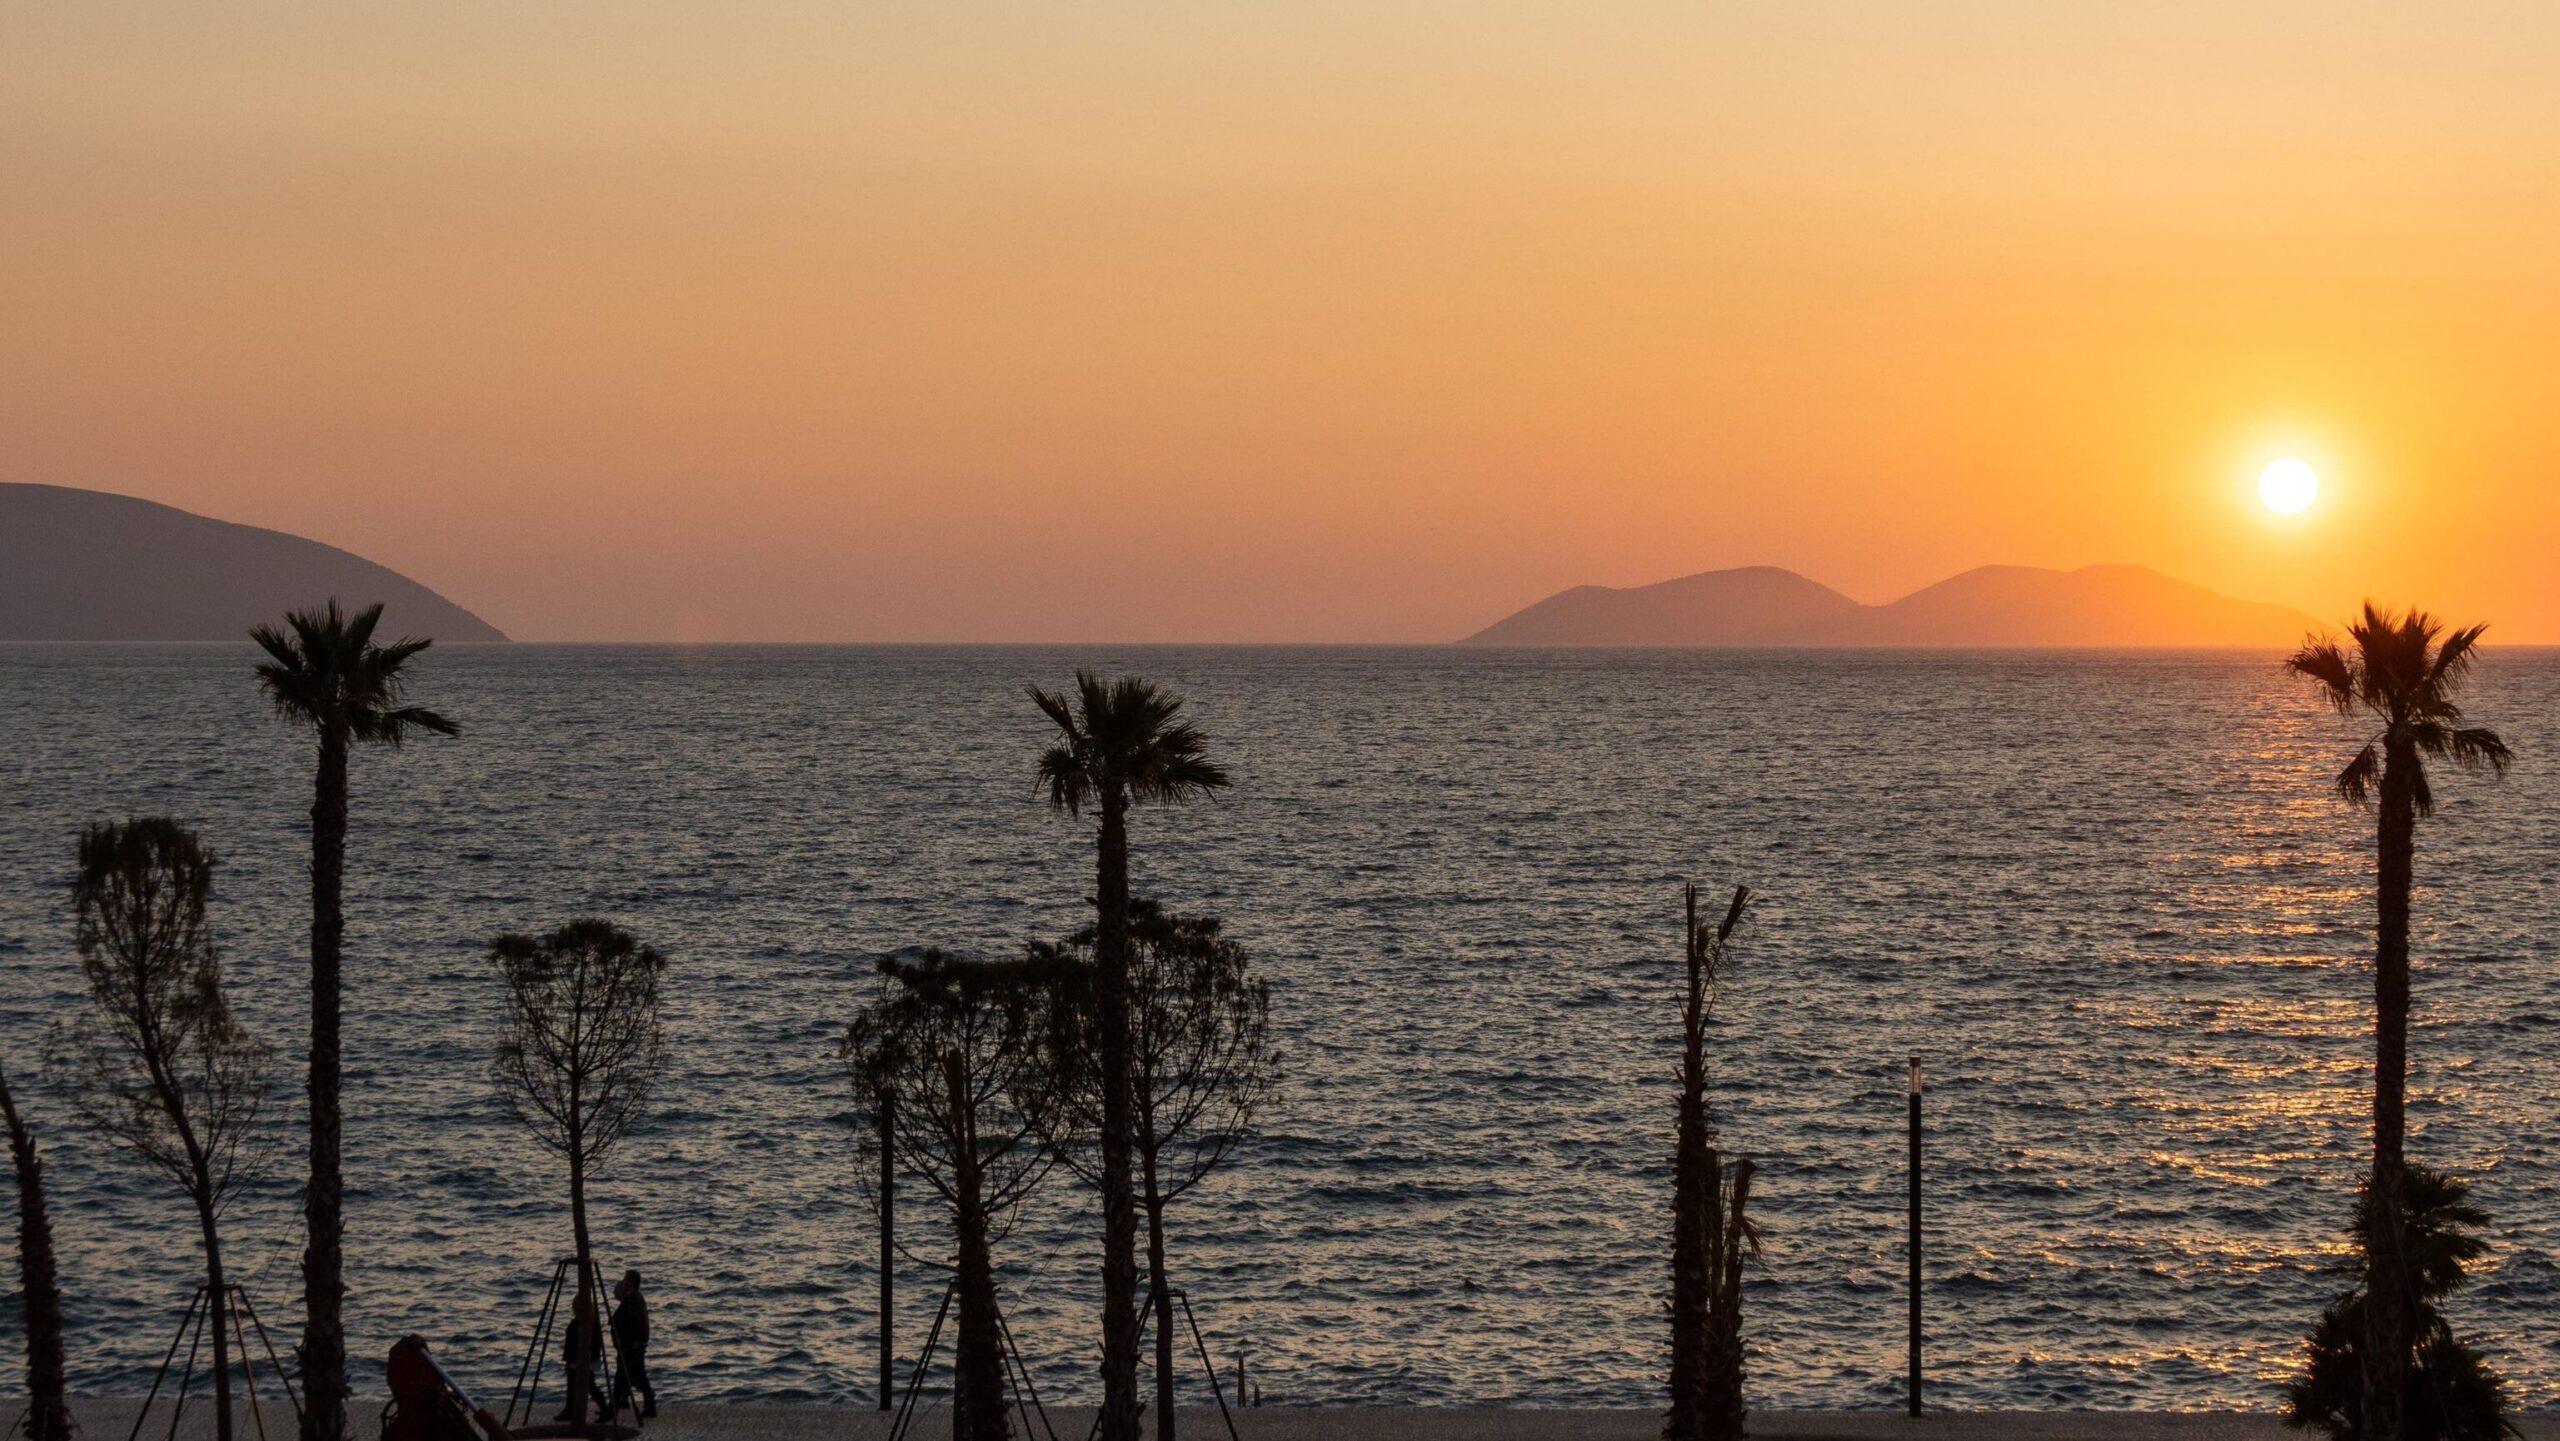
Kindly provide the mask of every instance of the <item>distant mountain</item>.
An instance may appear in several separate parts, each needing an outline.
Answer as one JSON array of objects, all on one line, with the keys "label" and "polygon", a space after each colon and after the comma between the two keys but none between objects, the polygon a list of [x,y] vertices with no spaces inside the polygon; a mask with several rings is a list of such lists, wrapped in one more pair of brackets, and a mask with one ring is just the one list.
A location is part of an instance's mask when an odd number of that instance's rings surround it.
[{"label": "distant mountain", "polygon": [[1466,639],[1468,644],[1516,646],[1741,646],[1803,643],[1823,626],[1843,622],[1865,608],[1845,595],[1788,570],[1764,566],[1711,571],[1627,590],[1585,584],[1551,596]]},{"label": "distant mountain", "polygon": [[2311,616],[2285,607],[2238,600],[2136,565],[2095,565],[2071,571],[2012,566],[1982,566],[1885,605],[1867,606],[1786,570],[1764,567],[1709,572],[1640,588],[1576,587],[1535,604],[1466,639],[1465,644],[1535,646],[2206,647],[2281,647],[2321,628]]},{"label": "distant mountain", "polygon": [[2321,627],[2313,617],[2286,607],[2240,600],[2136,565],[2095,565],[2068,572],[2032,567],[1985,565],[1883,606],[1863,608],[1825,636],[1826,643],[1899,646],[2122,647],[2276,647],[2294,644]]},{"label": "distant mountain", "polygon": [[384,635],[418,635],[445,641],[505,641],[507,637],[472,613],[415,581],[347,551],[280,532],[215,520],[138,498],[40,484],[0,484],[0,641],[245,641],[250,626],[337,598],[352,607],[384,602]]}]

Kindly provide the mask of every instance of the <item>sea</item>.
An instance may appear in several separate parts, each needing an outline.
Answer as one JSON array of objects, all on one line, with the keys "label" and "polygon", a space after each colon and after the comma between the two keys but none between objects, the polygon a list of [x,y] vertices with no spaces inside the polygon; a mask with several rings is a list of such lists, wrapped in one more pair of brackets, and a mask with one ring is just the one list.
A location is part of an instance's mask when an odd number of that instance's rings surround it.
[{"label": "sea", "polygon": [[[1236,783],[1214,800],[1135,815],[1135,888],[1178,912],[1219,915],[1269,983],[1283,1081],[1226,1167],[1171,1209],[1170,1262],[1218,1368],[1272,1404],[1654,1405],[1661,1400],[1683,884],[1754,893],[1709,1051],[1721,1145],[1756,1162],[1761,1257],[1745,1296],[1750,1396],[1761,1407],[1884,1407],[1904,1395],[1908,1065],[1922,1066],[1925,1362],[1930,1403],[1955,1408],[2271,1408],[2340,1272],[2369,1113],[2372,822],[2330,784],[2366,732],[2326,710],[2266,652],[1495,651],[1451,648],[580,647],[439,645],[416,662],[416,693],[463,732],[356,757],[347,881],[347,1318],[361,1397],[378,1398],[383,1351],[414,1331],[484,1400],[509,1394],[570,1226],[565,1167],[509,1115],[491,1077],[502,993],[485,953],[495,934],[608,916],[667,954],[665,1069],[641,1118],[592,1184],[602,1262],[646,1275],[665,1400],[873,1403],[880,1322],[867,1130],[837,1047],[887,950],[924,944],[994,955],[1069,932],[1090,916],[1094,825],[1048,809],[1032,775],[1049,728],[1026,694],[1086,669],[1149,677],[1183,696]],[[202,1271],[192,1217],[176,1186],[82,1122],[45,1056],[47,1032],[84,1005],[67,895],[76,834],[100,818],[174,814],[219,852],[214,921],[238,1009],[280,1057],[269,1170],[223,1217],[235,1273],[280,1350],[296,1336],[311,740],[271,715],[243,647],[0,647],[0,1058],[41,1141],[60,1251],[75,1391],[135,1395],[150,1386]],[[2560,651],[2495,649],[2477,671],[2472,709],[2519,757],[2503,781],[2443,771],[2418,841],[2412,1155],[2471,1179],[2493,1248],[2450,1313],[2533,1408],[2560,1401]],[[999,1244],[1001,1292],[1018,1348],[1047,1401],[1096,1395],[1098,1231],[1093,1195],[1058,1170]],[[933,1202],[906,1187],[895,1337],[903,1386],[945,1290]],[[0,1303],[0,1355],[21,1346],[15,1303]],[[1185,1398],[1208,1401],[1196,1354],[1183,1358]]]}]

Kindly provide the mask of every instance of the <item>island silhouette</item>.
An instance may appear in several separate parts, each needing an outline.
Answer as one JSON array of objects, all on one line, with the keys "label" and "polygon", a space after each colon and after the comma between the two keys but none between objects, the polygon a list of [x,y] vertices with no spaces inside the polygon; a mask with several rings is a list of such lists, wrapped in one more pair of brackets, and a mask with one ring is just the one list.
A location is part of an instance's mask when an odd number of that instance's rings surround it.
[{"label": "island silhouette", "polygon": [[[1720,569],[1637,587],[1574,586],[1509,615],[1459,642],[1472,646],[2015,648],[2279,647],[2322,629],[2311,616],[2291,608],[2237,599],[2138,565],[2113,564],[2066,570],[2004,565],[1980,566],[1886,604],[1869,605],[1793,571],[1767,565]],[[336,596],[384,603],[386,633],[431,636],[443,642],[502,642],[509,638],[482,618],[423,584],[351,552],[292,534],[210,518],[137,497],[45,484],[0,483],[0,642],[244,641],[250,627]]]},{"label": "island silhouette", "polygon": [[1578,586],[1548,597],[1465,638],[1462,645],[1531,647],[1754,647],[2032,648],[2277,647],[2294,644],[2322,628],[2311,616],[2291,608],[2236,599],[2138,565],[2108,564],[2069,570],[2003,565],[1980,566],[1884,605],[1868,605],[1790,570],[1765,566],[1713,570],[1636,588]]},{"label": "island silhouette", "polygon": [[46,484],[0,483],[0,641],[76,642],[237,641],[245,645],[251,627],[338,596],[354,603],[384,603],[384,634],[430,636],[441,642],[502,642],[509,638],[481,618],[420,583],[348,551],[282,532],[217,520],[140,498]]}]

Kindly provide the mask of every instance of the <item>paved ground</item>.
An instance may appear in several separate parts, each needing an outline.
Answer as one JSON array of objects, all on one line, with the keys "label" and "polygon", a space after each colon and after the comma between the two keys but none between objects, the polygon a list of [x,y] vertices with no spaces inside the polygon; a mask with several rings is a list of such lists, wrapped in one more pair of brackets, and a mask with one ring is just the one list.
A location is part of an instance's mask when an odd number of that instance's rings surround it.
[{"label": "paved ground", "polygon": [[[2083,1412],[2079,1413],[1950,1413],[1912,1420],[1894,1412],[1757,1412],[1751,1420],[1754,1435],[1798,1441],[2200,1441],[2289,1441],[2300,1437],[2268,1414]],[[1659,1412],[1624,1410],[1519,1410],[1476,1408],[1268,1408],[1236,1413],[1236,1430],[1242,1441],[1656,1441]],[[671,1407],[643,1433],[644,1441],[884,1441],[889,1419],[876,1411],[800,1405],[791,1406]],[[86,1441],[124,1441],[135,1416],[132,1401],[89,1401],[74,1408]],[[1189,1441],[1226,1441],[1218,1412],[1186,1410],[1179,1413],[1181,1435]],[[1086,1408],[1054,1408],[1048,1415],[1062,1441],[1084,1441],[1093,1414]],[[198,1400],[190,1404],[179,1441],[209,1441],[210,1409]],[[2530,1417],[2522,1424],[2527,1441],[2560,1441],[2560,1415]],[[949,1412],[937,1408],[920,1418],[913,1435],[927,1441],[949,1436]],[[376,1404],[360,1403],[353,1410],[360,1441],[372,1441]],[[291,1441],[290,1414],[271,1410],[265,1418],[268,1438]],[[235,1441],[256,1441],[260,1434],[243,1408],[235,1426]],[[144,1432],[146,1441],[167,1437],[165,1402]],[[1016,1429],[1025,1441],[1046,1441],[1046,1437]]]}]

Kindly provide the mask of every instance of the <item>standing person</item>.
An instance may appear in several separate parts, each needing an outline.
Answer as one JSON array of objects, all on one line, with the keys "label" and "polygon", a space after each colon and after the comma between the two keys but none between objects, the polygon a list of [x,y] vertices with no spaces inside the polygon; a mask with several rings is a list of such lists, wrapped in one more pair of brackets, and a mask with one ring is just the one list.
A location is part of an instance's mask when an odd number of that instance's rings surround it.
[{"label": "standing person", "polygon": [[569,1393],[557,1420],[565,1422],[577,1419],[577,1388],[583,1386],[601,1417],[609,1417],[605,1396],[597,1381],[597,1367],[602,1358],[602,1337],[593,1296],[587,1287],[581,1286],[576,1289],[572,1317],[566,1329],[564,1344],[564,1363]]},{"label": "standing person", "polygon": [[658,1414],[653,1387],[647,1371],[646,1356],[650,1333],[649,1310],[641,1289],[642,1277],[636,1269],[626,1270],[614,1289],[617,1304],[610,1318],[617,1356],[610,1410],[617,1411],[628,1404],[635,1389],[644,1403],[638,1414],[644,1418],[655,1418]]}]

